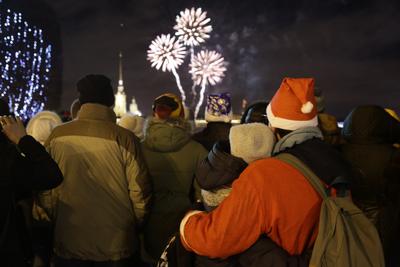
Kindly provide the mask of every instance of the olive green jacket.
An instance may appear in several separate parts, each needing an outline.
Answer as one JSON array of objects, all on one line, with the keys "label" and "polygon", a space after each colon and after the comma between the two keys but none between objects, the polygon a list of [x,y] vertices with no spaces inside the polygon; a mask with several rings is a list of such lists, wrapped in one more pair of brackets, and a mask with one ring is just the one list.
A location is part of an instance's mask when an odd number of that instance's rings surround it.
[{"label": "olive green jacket", "polygon": [[198,165],[208,154],[201,144],[191,140],[189,128],[184,121],[171,121],[167,122],[153,118],[148,121],[145,133],[145,139],[142,144],[142,148],[147,165],[149,169],[154,189],[154,196],[152,209],[149,218],[149,220],[145,227],[144,237],[147,252],[157,260],[172,234],[178,230],[179,223],[184,214],[190,207],[195,198],[200,196],[200,192],[198,186],[194,186],[194,175]]}]

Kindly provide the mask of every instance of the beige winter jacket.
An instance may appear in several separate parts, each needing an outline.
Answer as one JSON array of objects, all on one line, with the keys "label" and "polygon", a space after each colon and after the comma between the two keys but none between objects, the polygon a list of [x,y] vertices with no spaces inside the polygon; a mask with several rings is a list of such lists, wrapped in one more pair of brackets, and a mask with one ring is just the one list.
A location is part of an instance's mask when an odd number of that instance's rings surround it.
[{"label": "beige winter jacket", "polygon": [[81,108],[78,119],[58,127],[53,132],[46,143],[46,147],[64,174],[64,183],[54,190],[43,194],[41,200],[42,204],[52,217],[55,223],[55,252],[59,257],[98,261],[117,260],[131,256],[138,248],[138,239],[137,226],[141,224],[145,216],[148,212],[151,195],[151,187],[147,169],[143,160],[138,139],[131,132],[116,125],[114,112],[109,108],[96,104],[84,104]]}]

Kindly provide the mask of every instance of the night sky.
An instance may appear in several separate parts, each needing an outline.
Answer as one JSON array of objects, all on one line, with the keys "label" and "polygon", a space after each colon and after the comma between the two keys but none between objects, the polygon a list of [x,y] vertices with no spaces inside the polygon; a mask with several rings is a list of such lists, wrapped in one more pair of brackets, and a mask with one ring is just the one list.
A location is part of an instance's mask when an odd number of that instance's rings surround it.
[{"label": "night sky", "polygon": [[[153,99],[164,91],[178,92],[172,74],[154,70],[146,59],[146,52],[150,42],[160,33],[174,33],[175,17],[180,10],[194,6],[207,10],[214,29],[211,37],[204,47],[221,52],[229,63],[226,77],[222,84],[209,88],[209,92],[232,92],[235,112],[239,112],[241,101],[244,97],[250,102],[269,99],[278,87],[283,77],[315,77],[317,86],[325,93],[327,111],[341,118],[358,104],[376,104],[400,110],[400,1],[356,0],[295,0],[291,1],[279,0],[240,0],[205,0],[199,1],[165,0],[45,0],[55,9],[61,28],[63,64],[63,93],[61,98],[62,108],[67,108],[76,96],[75,83],[83,76],[90,73],[101,73],[111,77],[116,86],[117,79],[118,51],[122,50],[124,54],[124,79],[128,98],[135,96],[141,110],[149,114]],[[191,87],[190,77],[185,67],[179,70],[186,91]],[[120,30],[121,22],[126,26]]]}]

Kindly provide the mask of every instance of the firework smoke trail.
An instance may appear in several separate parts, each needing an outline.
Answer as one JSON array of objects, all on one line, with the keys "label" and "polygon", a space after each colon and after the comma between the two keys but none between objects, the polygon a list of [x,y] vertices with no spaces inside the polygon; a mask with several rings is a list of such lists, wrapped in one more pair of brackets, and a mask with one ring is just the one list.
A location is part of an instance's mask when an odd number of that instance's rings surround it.
[{"label": "firework smoke trail", "polygon": [[183,104],[185,106],[186,97],[185,90],[184,92],[183,88],[181,84],[180,78],[178,73],[177,73],[175,68],[172,68],[171,72],[172,72],[176,80],[177,86],[180,92]]},{"label": "firework smoke trail", "polygon": [[[196,88],[196,84],[193,80],[193,86],[192,84],[191,92],[193,97],[191,107],[194,107],[196,102],[197,93]],[[191,53],[191,57],[190,62],[192,62],[194,57],[194,48],[195,47],[191,46],[190,53]]]},{"label": "firework smoke trail", "polygon": [[201,86],[200,95],[199,100],[196,106],[195,111],[194,118],[197,119],[198,115],[199,112],[204,100],[204,97],[206,88],[207,80],[205,79],[203,79]]},{"label": "firework smoke trail", "polygon": [[186,96],[181,84],[179,76],[176,70],[182,64],[187,53],[185,48],[181,42],[174,37],[167,35],[162,34],[162,35],[156,37],[152,42],[147,52],[148,56],[147,59],[152,63],[151,66],[159,70],[172,72],[176,80],[177,85],[180,92],[183,104],[185,105]]},{"label": "firework smoke trail", "polygon": [[195,110],[195,119],[197,118],[199,111],[204,100],[204,96],[207,84],[215,85],[221,82],[225,74],[224,74],[226,70],[224,58],[220,54],[215,51],[202,50],[194,56],[190,64],[190,73],[192,74],[192,78],[195,85],[201,85],[200,97]]}]

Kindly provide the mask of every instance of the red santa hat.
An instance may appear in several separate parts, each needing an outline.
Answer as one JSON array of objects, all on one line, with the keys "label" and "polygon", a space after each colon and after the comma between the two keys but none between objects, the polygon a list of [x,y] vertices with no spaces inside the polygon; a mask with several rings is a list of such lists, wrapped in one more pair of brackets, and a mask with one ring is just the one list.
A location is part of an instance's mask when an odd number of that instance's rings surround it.
[{"label": "red santa hat", "polygon": [[267,116],[271,126],[273,127],[292,131],[301,128],[314,126],[312,127],[318,126],[318,121],[316,103],[314,95],[314,78],[284,78],[280,87],[273,97],[267,108]]}]

